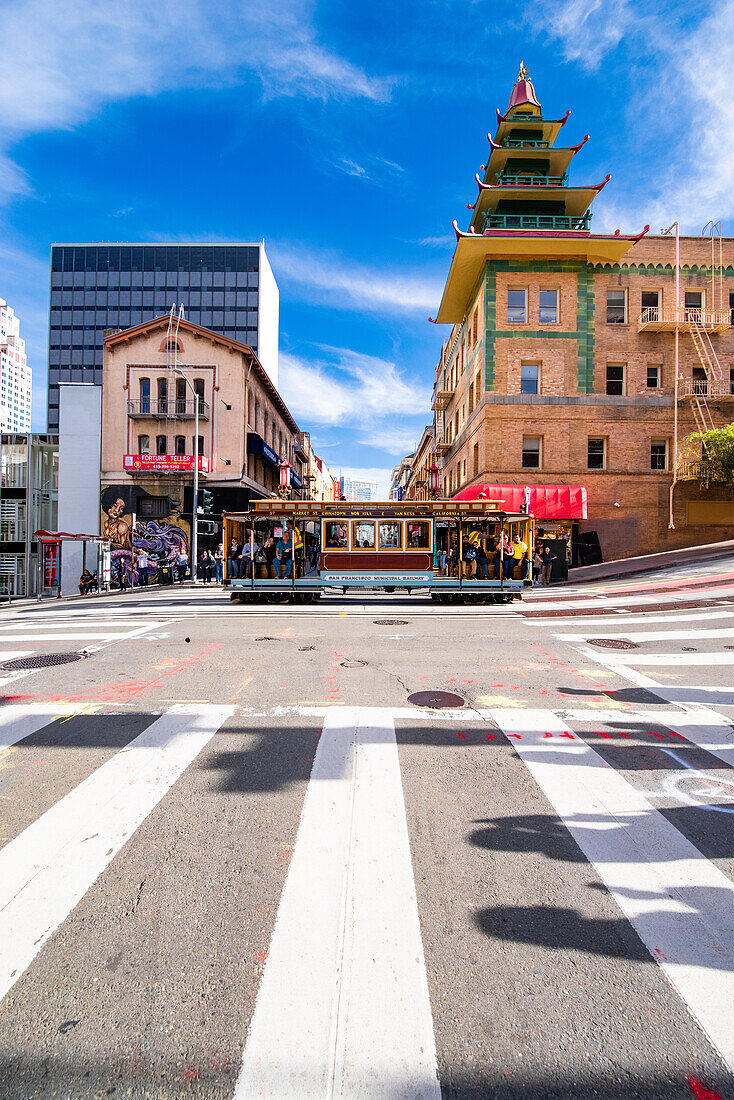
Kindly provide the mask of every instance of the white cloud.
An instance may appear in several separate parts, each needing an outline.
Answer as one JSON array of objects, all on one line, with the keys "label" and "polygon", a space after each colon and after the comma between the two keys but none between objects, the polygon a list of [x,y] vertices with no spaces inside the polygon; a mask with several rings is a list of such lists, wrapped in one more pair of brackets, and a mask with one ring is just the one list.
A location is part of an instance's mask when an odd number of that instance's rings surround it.
[{"label": "white cloud", "polygon": [[[103,0],[76,0],[72,3],[59,3],[55,0],[11,0],[0,7],[0,40],[3,44],[3,78],[0,84],[0,157],[16,141],[29,133],[73,127],[93,117],[108,103],[136,96],[151,96],[170,89],[232,84],[253,73],[260,78],[265,98],[285,96],[326,100],[356,98],[379,102],[390,98],[391,80],[372,76],[319,43],[309,0],[282,0],[266,9],[254,0],[226,3],[222,0],[156,0],[129,0],[122,5]],[[23,188],[21,170],[0,158],[0,191],[7,197]]]},{"label": "white cloud", "polygon": [[356,441],[359,445],[372,447],[400,457],[410,453],[414,450],[422,433],[422,427],[416,430],[415,428],[386,423],[383,427],[361,436]]},{"label": "white cloud", "polygon": [[456,244],[456,238],[455,234],[446,234],[437,236],[429,236],[418,239],[416,243],[424,246],[442,248],[454,248]]},{"label": "white cloud", "polygon": [[322,348],[326,356],[312,362],[288,353],[281,353],[279,359],[280,390],[292,413],[306,424],[339,425],[352,422],[367,430],[373,423],[398,415],[415,415],[416,409],[427,408],[431,400],[428,387],[411,385],[400,373],[395,363],[342,348]]},{"label": "white cloud", "polygon": [[325,304],[331,308],[369,310],[392,313],[423,312],[435,309],[441,297],[443,282],[442,276],[430,277],[421,272],[382,271],[346,261],[339,256],[292,245],[269,244],[269,253],[277,281],[287,284],[290,298],[300,298]]},{"label": "white cloud", "polygon": [[[626,33],[633,20],[632,8],[629,0],[539,0],[539,8],[549,34],[562,40],[566,60],[579,62],[588,69],[597,68],[605,54],[616,48]],[[530,17],[536,30],[538,12],[536,7]]]},{"label": "white cloud", "polygon": [[347,174],[359,178],[369,179],[370,178],[365,168],[358,164],[354,161],[344,156],[339,163],[338,167]]}]

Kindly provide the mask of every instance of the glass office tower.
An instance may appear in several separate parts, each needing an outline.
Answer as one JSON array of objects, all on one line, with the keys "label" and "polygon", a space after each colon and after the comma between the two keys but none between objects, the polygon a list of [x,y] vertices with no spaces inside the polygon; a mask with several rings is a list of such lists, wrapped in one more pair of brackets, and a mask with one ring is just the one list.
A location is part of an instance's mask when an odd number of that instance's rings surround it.
[{"label": "glass office tower", "polygon": [[104,330],[123,330],[167,313],[173,303],[183,304],[187,319],[250,346],[277,387],[278,325],[278,290],[262,243],[234,244],[52,244],[49,334],[48,431],[58,430],[60,381],[101,383]]}]

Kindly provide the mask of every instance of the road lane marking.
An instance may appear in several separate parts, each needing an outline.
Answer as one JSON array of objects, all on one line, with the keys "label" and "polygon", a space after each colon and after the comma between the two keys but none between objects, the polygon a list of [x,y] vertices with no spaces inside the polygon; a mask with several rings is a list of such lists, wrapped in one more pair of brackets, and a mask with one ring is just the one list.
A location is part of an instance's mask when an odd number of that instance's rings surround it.
[{"label": "road lane marking", "polygon": [[[620,624],[615,622],[613,630],[604,629],[604,636],[616,639],[625,639],[637,642],[667,641],[696,639],[702,642],[712,639],[734,638],[734,628],[724,628],[708,630],[690,629],[661,631],[657,630],[643,631],[625,631],[619,629]],[[553,633],[554,638],[565,641],[586,641],[591,630],[587,630],[583,633]]]},{"label": "road lane marking", "polygon": [[394,728],[388,710],[345,708],[328,711],[313,766],[294,851],[283,892],[235,1092],[235,1100],[268,1095],[284,1100],[402,1097],[418,1100],[440,1100],[432,1020]]},{"label": "road lane marking", "polygon": [[629,625],[641,625],[682,622],[687,621],[708,621],[734,618],[734,611],[716,611],[708,608],[705,612],[683,613],[672,610],[661,612],[651,612],[643,615],[617,611],[608,616],[603,614],[588,617],[576,616],[565,619],[554,617],[553,622],[548,625],[554,630],[592,626],[596,629],[606,623],[615,631]]},{"label": "road lane marking", "polygon": [[127,746],[122,749],[0,851],[0,999],[5,996],[51,936],[130,837],[235,709],[230,706],[201,705],[197,706],[173,706]]},{"label": "road lane marking", "polygon": [[10,704],[0,708],[0,756],[4,750],[30,736],[66,713],[68,709],[63,706],[52,707],[47,705],[19,704]]},{"label": "road lane marking", "polygon": [[514,734],[513,747],[620,907],[730,1070],[734,1073],[734,888],[731,881],[610,765],[578,736],[562,741],[558,734],[573,733],[563,721],[543,710],[493,711],[493,718],[505,734]]}]

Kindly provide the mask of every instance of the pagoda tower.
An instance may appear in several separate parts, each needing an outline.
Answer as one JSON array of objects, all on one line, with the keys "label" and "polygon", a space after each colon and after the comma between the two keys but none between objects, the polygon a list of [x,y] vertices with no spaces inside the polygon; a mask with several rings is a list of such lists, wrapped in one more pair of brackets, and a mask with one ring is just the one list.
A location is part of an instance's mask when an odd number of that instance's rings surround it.
[{"label": "pagoda tower", "polygon": [[556,142],[571,113],[569,108],[562,119],[545,119],[526,66],[522,62],[504,115],[497,109],[497,127],[494,137],[487,133],[490,149],[488,163],[481,166],[484,176],[475,175],[479,191],[476,201],[467,207],[473,212],[467,232],[462,232],[454,220],[457,244],[436,321],[458,323],[466,316],[468,300],[487,260],[573,260],[594,263],[618,263],[627,250],[648,232],[649,226],[636,236],[593,234],[590,229],[592,201],[612,177],[608,176],[597,185],[570,186],[567,175],[572,160],[590,138],[587,134],[577,145],[557,146]]}]

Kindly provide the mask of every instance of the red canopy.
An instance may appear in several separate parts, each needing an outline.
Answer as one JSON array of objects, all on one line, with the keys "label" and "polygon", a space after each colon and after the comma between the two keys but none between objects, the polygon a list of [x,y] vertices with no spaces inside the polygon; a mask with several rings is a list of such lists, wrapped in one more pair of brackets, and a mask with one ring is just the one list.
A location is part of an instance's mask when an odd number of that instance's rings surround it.
[{"label": "red canopy", "polygon": [[452,499],[457,500],[474,500],[478,499],[501,500],[505,509],[511,512],[521,512],[526,496],[526,489],[530,492],[529,510],[538,520],[573,519],[587,519],[587,492],[585,487],[574,485],[512,485],[480,484],[470,486],[456,494]]}]

